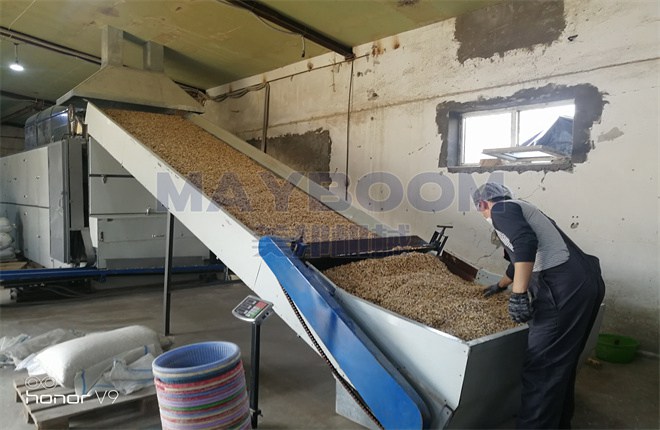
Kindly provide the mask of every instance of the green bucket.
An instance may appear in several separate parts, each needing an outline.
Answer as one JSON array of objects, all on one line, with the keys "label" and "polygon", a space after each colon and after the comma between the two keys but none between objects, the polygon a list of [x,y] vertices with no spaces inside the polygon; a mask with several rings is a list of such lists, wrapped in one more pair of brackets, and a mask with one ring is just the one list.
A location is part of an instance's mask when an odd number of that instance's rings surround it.
[{"label": "green bucket", "polygon": [[630,337],[612,334],[599,334],[596,349],[596,357],[607,362],[620,363],[630,363],[634,358],[639,345],[638,341]]}]

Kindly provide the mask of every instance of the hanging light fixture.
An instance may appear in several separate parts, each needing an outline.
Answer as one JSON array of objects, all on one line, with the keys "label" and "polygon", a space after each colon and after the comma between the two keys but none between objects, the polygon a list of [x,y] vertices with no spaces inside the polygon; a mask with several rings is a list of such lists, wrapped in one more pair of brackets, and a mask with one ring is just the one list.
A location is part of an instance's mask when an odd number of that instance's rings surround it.
[{"label": "hanging light fixture", "polygon": [[19,63],[18,54],[18,43],[14,43],[15,49],[15,61],[10,65],[10,69],[15,71],[20,72],[24,71],[24,67]]}]

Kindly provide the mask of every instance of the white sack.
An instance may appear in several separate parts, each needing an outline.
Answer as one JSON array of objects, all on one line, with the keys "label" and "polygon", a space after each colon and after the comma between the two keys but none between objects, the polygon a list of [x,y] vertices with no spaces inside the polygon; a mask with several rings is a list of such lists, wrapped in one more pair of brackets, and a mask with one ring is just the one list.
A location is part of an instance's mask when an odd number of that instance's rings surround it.
[{"label": "white sack", "polygon": [[154,345],[154,355],[158,355],[162,352],[159,342],[159,338],[156,332],[147,327],[136,325],[105,332],[91,333],[84,337],[71,340],[50,347],[38,354],[35,359],[43,370],[59,384],[68,388],[74,388],[74,378],[76,374],[123,353],[139,347],[148,348],[149,345]]},{"label": "white sack", "polygon": [[150,350],[146,351],[142,348],[137,348],[119,356],[106,364],[105,369],[99,374],[100,365],[88,371],[77,373],[75,379],[75,390],[77,395],[100,393],[115,390],[123,394],[130,394],[143,388],[154,385],[154,381],[152,369],[152,363],[155,359],[153,353],[153,345],[150,345]]},{"label": "white sack", "polygon": [[0,250],[3,250],[8,248],[12,246],[14,240],[11,235],[5,232],[0,232]]},{"label": "white sack", "polygon": [[13,360],[15,366],[18,366],[22,361],[33,353],[37,353],[50,346],[55,345],[81,336],[84,334],[76,331],[58,328],[27,340],[10,348],[3,352],[5,355]]},{"label": "white sack", "polygon": [[152,368],[152,364],[155,358],[150,352],[132,363],[128,364],[123,360],[115,360],[112,369],[104,374],[104,377],[111,382],[114,387],[123,394],[130,394],[143,388],[154,385],[154,378]]},{"label": "white sack", "polygon": [[13,337],[9,336],[5,336],[0,339],[0,367],[14,364],[13,359],[6,354],[6,350],[7,351],[19,344],[27,340],[31,337],[26,334],[22,334]]},{"label": "white sack", "polygon": [[0,250],[0,261],[10,261],[15,259],[16,257],[14,248],[10,246],[10,247]]},{"label": "white sack", "polygon": [[11,223],[9,219],[5,217],[0,217],[0,232],[7,233],[12,233],[14,229],[14,227]]}]

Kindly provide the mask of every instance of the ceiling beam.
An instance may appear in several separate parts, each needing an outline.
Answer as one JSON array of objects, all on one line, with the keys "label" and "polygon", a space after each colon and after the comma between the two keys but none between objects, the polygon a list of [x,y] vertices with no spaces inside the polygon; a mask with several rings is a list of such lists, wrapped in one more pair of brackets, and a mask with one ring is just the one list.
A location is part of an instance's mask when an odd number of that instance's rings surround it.
[{"label": "ceiling beam", "polygon": [[343,56],[347,59],[353,59],[355,56],[351,47],[331,38],[308,26],[303,23],[285,15],[259,1],[253,0],[225,0],[223,1],[245,9],[253,13],[259,17],[267,20],[285,29],[298,34],[311,41],[317,44],[333,51]]},{"label": "ceiling beam", "polygon": [[0,118],[0,123],[5,124],[15,125],[20,124],[22,125],[23,121],[18,122],[14,122],[14,119],[20,119],[28,115],[42,111],[53,104],[46,104],[42,101],[33,101],[26,105],[18,105],[9,110],[11,111],[7,113],[7,109],[3,110],[2,115]]},{"label": "ceiling beam", "polygon": [[36,46],[55,52],[65,55],[74,57],[95,64],[101,64],[100,58],[83,52],[42,39],[1,26],[0,27],[0,35],[9,39],[9,41],[16,40],[31,45]]},{"label": "ceiling beam", "polygon": [[15,93],[4,90],[0,90],[0,97],[8,98],[11,99],[24,101],[41,102],[47,103],[54,104],[54,102],[49,100],[44,100],[29,96]]},{"label": "ceiling beam", "polygon": [[[0,26],[0,36],[7,38],[9,41],[16,40],[30,45],[39,47],[61,54],[77,58],[98,65],[102,65],[102,58],[76,50],[72,48],[58,44],[23,33]],[[178,85],[188,92],[199,93],[204,93],[204,90],[193,86],[174,81]],[[135,44],[145,43],[136,39]]]}]

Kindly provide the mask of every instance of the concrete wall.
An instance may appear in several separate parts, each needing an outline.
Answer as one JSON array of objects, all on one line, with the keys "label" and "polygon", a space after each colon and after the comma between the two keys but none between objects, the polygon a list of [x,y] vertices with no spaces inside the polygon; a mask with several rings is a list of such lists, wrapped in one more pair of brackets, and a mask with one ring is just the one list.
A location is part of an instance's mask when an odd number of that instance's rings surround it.
[{"label": "concrete wall", "polygon": [[16,127],[8,126],[0,126],[0,157],[1,157],[23,151],[25,146],[24,139],[24,129]]},{"label": "concrete wall", "polygon": [[[357,58],[352,64],[331,53],[208,91],[212,96],[270,81],[269,136],[301,135],[318,130],[329,133],[331,145],[330,172],[338,192],[343,192],[343,175],[348,165],[349,192],[377,217],[391,225],[409,225],[412,233],[428,239],[436,224],[453,224],[447,249],[474,264],[497,272],[504,268],[500,250],[491,243],[489,227],[469,203],[469,190],[491,178],[503,180],[520,197],[537,205],[554,219],[586,251],[600,257],[608,290],[606,297],[607,310],[603,330],[635,336],[646,351],[658,353],[659,265],[658,253],[659,195],[658,181],[659,147],[657,3],[651,1],[628,2],[568,0],[564,2],[516,2],[494,6],[458,20],[453,19],[355,48]],[[459,174],[438,167],[442,140],[436,116],[437,105],[511,96],[521,90],[541,88],[547,85],[565,86],[592,85],[603,95],[603,113],[590,129],[591,148],[585,161],[566,171],[494,172]],[[247,140],[261,137],[264,90],[207,105],[207,116]],[[373,172],[385,172],[402,184],[403,196],[378,185],[371,187],[371,199],[354,194],[361,178]],[[520,8],[522,3],[546,4],[548,11]],[[491,45],[477,50],[479,40]]]}]

